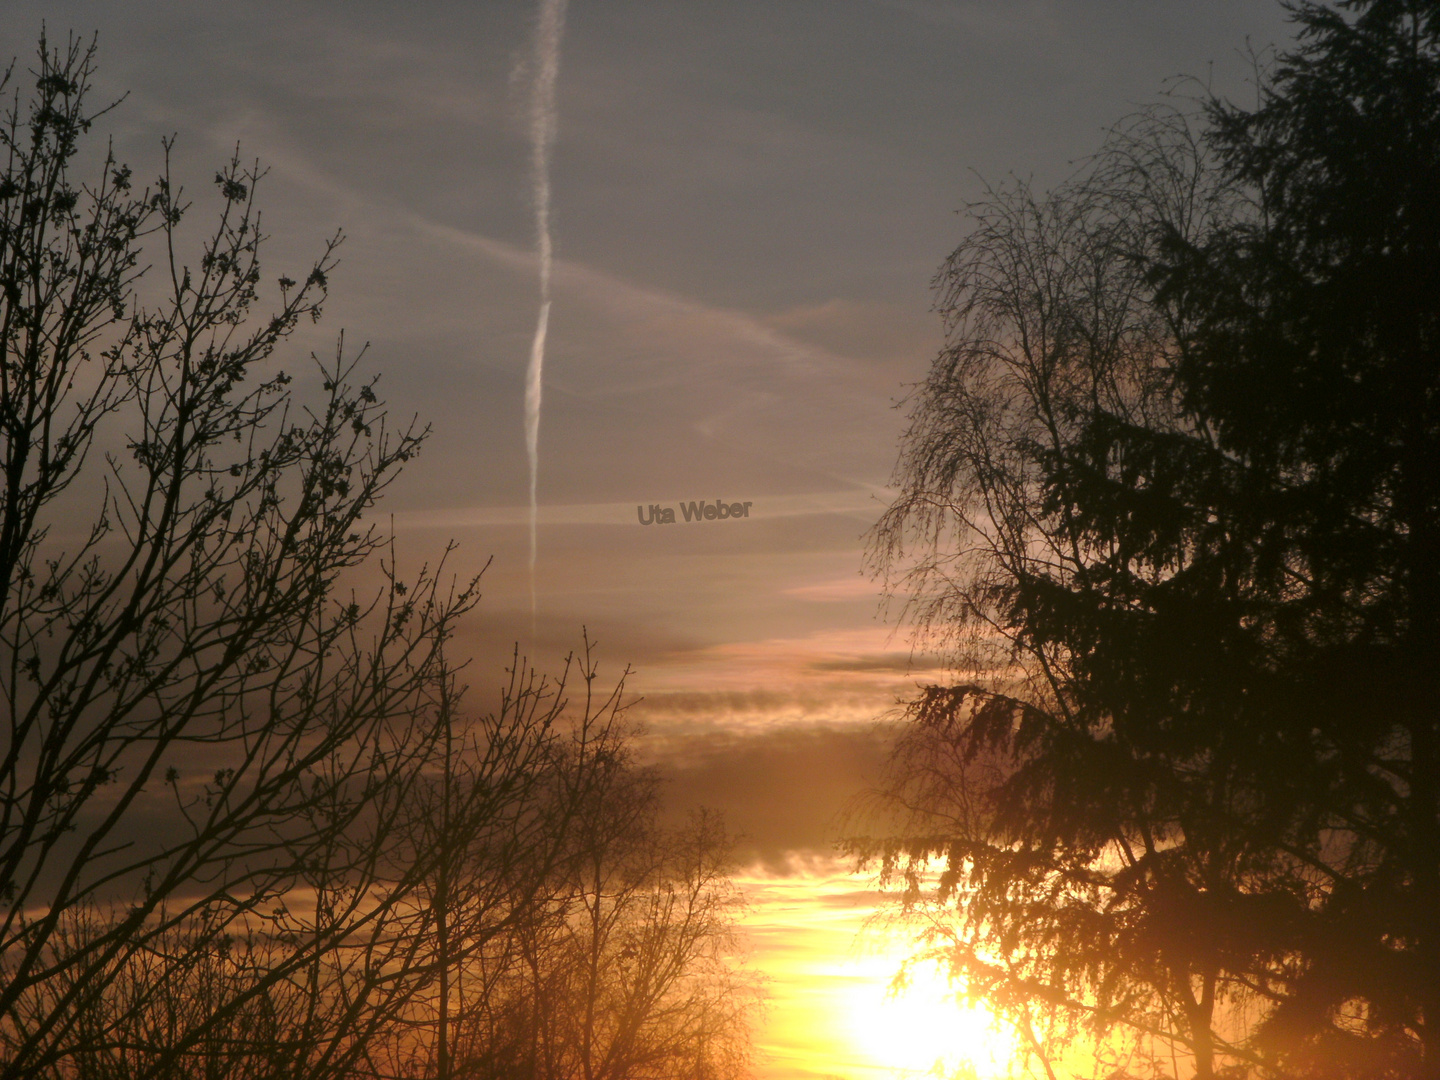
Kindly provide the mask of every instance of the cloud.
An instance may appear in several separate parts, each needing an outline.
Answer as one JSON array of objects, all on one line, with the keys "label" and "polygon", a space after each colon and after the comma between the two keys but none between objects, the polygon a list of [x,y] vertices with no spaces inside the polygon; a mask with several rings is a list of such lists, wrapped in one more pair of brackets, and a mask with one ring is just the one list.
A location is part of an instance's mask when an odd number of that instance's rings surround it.
[{"label": "cloud", "polygon": [[808,856],[833,854],[842,814],[856,794],[879,780],[879,772],[889,752],[892,733],[887,727],[873,724],[788,726],[751,734],[716,732],[684,738],[642,739],[642,751],[667,782],[667,807],[677,817],[700,805],[722,811],[730,828],[741,836],[739,859],[782,877],[803,871]]},{"label": "cloud", "polygon": [[[667,678],[647,692],[747,691],[757,687],[783,687],[793,696],[797,685],[813,688],[819,699],[833,698],[837,693],[892,696],[938,671],[934,657],[919,654],[909,661],[910,653],[896,648],[897,628],[873,623],[869,626],[818,630],[802,637],[776,637],[726,643],[673,651],[663,657]],[[811,679],[816,672],[829,672],[836,677],[830,681]]]},{"label": "cloud", "polygon": [[906,652],[896,652],[883,655],[816,661],[812,666],[812,670],[826,672],[881,672],[902,674],[919,678],[923,674],[932,674],[937,670],[935,666],[922,664],[914,654]]},{"label": "cloud", "polygon": [[914,318],[915,309],[923,302],[907,307],[895,303],[834,297],[820,303],[795,306],[768,316],[765,323],[788,336],[817,345],[836,355],[867,361],[900,361],[913,370],[916,359],[934,356],[943,342],[939,317],[921,321]]},{"label": "cloud", "polygon": [[792,586],[783,590],[784,595],[814,602],[837,602],[861,599],[880,600],[881,589],[873,580],[857,571],[855,574],[836,579],[831,579],[810,584]]}]

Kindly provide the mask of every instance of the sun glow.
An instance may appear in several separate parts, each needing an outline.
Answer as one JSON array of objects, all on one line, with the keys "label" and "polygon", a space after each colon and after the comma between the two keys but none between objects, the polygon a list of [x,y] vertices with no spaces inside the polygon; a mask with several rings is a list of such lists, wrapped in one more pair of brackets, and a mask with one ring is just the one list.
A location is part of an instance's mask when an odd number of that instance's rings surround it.
[{"label": "sun glow", "polygon": [[914,1073],[932,1073],[944,1076],[972,1076],[987,1080],[1009,1075],[1017,1053],[1013,1038],[983,1003],[966,1001],[935,966],[913,968],[903,988],[891,988],[889,980],[899,965],[894,955],[875,957],[874,977],[857,981],[847,996],[848,1031],[859,1052],[879,1067]]},{"label": "sun glow", "polygon": [[766,1019],[757,1035],[758,1075],[764,1080],[890,1080],[934,1075],[962,1080],[998,1080],[1024,1074],[1026,1057],[1011,1029],[994,1017],[982,1002],[967,1002],[936,965],[916,966],[904,988],[890,986],[914,943],[904,932],[888,936],[874,925],[876,897],[866,876],[852,872],[840,860],[816,860],[795,864],[787,875],[756,871],[744,881],[751,906],[746,923],[753,949],[750,962],[769,977]]}]

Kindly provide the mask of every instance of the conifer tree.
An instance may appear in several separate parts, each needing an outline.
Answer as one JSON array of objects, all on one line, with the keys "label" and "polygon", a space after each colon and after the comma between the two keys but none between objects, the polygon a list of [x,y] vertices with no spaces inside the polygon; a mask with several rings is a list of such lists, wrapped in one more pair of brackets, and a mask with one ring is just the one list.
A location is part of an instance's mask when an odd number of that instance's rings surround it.
[{"label": "conifer tree", "polygon": [[1043,199],[1016,184],[974,208],[977,228],[941,271],[951,341],[917,397],[899,468],[902,496],[876,530],[876,563],[904,588],[919,625],[947,635],[968,678],[924,693],[897,755],[887,805],[905,812],[890,837],[862,846],[896,873],[942,858],[936,945],[976,989],[1000,1002],[1043,1053],[1082,1029],[1107,1035],[1109,1051],[1147,1054],[1150,1068],[1348,1076],[1440,1076],[1440,705],[1440,102],[1440,4],[1356,0],[1290,7],[1299,38],[1266,75],[1255,109],[1209,100],[1197,122],[1161,109],[1120,128],[1084,176]]}]

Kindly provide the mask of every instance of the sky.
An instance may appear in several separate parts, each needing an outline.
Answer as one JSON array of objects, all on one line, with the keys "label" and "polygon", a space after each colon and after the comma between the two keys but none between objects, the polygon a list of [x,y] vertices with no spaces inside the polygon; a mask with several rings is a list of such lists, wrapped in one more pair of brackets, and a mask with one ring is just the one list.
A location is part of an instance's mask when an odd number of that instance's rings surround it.
[{"label": "sky", "polygon": [[[551,671],[589,634],[607,679],[628,668],[646,755],[666,774],[672,812],[703,804],[726,812],[751,898],[751,965],[769,975],[771,1006],[758,1036],[761,1077],[880,1076],[914,1058],[888,1060],[857,1032],[881,1021],[894,955],[855,936],[876,897],[834,852],[848,801],[879,777],[895,703],[944,673],[917,655],[864,568],[865,534],[886,505],[908,389],[923,378],[943,339],[931,279],[965,231],[964,207],[1012,175],[1053,185],[1100,145],[1105,128],[1175,85],[1250,101],[1251,50],[1288,39],[1274,0],[665,0],[570,0],[561,47],[551,188],[555,262],[539,444],[539,518],[534,615],[530,603],[524,377],[539,302],[527,98],[534,75],[534,0],[193,4],[11,0],[0,33],[0,54],[28,59],[43,21],[52,37],[99,34],[98,96],[125,99],[101,123],[140,178],[159,170],[161,136],[176,136],[171,170],[193,194],[197,223],[217,204],[208,178],[235,151],[270,168],[259,193],[273,273],[301,277],[329,234],[346,233],[325,316],[276,361],[303,372],[306,350],[332,354],[341,328],[397,415],[433,425],[427,447],[385,499],[404,566],[436,561],[453,538],[448,568],[463,577],[483,570],[484,601],[460,632],[474,701],[491,699],[513,644]],[[749,503],[740,519],[685,522],[682,502]],[[675,525],[641,525],[651,503],[674,510]]]}]

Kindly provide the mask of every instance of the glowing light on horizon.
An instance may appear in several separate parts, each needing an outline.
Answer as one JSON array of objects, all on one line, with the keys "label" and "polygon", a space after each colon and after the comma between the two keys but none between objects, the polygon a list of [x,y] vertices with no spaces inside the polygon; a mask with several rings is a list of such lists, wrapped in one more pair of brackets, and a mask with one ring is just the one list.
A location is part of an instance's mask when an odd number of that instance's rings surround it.
[{"label": "glowing light on horizon", "polygon": [[[929,967],[914,971],[907,987],[892,993],[880,978],[857,984],[849,991],[847,1017],[855,1044],[872,1063],[905,1073],[976,1077],[980,1080],[997,1080],[1012,1073],[1017,1052],[1013,1039],[983,1003],[964,1000],[937,969]],[[892,974],[898,965],[897,957],[881,956],[887,971]]]},{"label": "glowing light on horizon", "polygon": [[983,1002],[966,1002],[936,965],[916,966],[905,989],[892,993],[891,983],[911,945],[906,935],[885,936],[867,923],[876,911],[868,877],[848,871],[842,860],[821,857],[781,875],[755,870],[743,880],[752,907],[745,924],[752,944],[751,963],[769,977],[768,1017],[758,1037],[762,1066],[756,1071],[766,1080],[817,1080],[839,1076],[850,1080],[891,1080],[932,1076],[996,1080],[1025,1074],[1026,1059],[1012,1030],[994,1017]]}]

